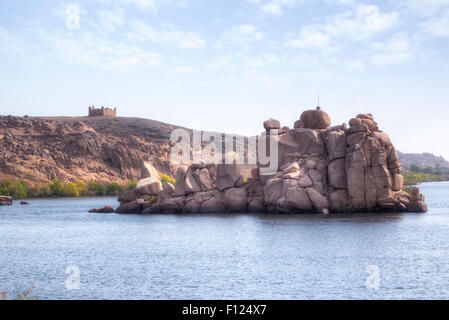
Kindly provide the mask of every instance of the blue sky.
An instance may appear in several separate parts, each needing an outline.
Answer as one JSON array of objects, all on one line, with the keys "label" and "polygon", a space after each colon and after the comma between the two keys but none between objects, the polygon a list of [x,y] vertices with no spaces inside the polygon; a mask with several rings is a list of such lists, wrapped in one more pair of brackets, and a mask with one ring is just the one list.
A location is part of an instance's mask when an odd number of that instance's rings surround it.
[{"label": "blue sky", "polygon": [[322,106],[330,115],[334,124],[341,124],[357,114],[371,112],[399,149],[405,152],[432,152],[449,158],[449,127],[446,122],[449,117],[449,0],[399,0],[393,1],[315,0],[107,0],[53,1],[49,0],[19,1],[0,0],[0,114],[27,115],[85,115],[89,105],[118,107],[119,115],[143,117],[199,129],[252,134],[262,131],[262,121],[271,116],[291,127],[302,111],[315,106],[319,90]]}]

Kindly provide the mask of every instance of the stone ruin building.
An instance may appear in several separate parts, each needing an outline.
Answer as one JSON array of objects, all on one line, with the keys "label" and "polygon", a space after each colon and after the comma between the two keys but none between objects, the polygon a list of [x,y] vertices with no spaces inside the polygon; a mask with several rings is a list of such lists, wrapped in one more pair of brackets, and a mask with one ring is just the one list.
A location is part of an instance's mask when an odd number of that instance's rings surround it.
[{"label": "stone ruin building", "polygon": [[95,106],[89,106],[89,112],[88,116],[91,117],[116,117],[117,108],[112,109],[110,108],[106,108],[103,106],[100,108],[95,108]]},{"label": "stone ruin building", "polygon": [[244,179],[238,165],[195,163],[188,167],[183,165],[177,169],[175,186],[169,183],[162,184],[156,169],[149,163],[143,163],[142,178],[138,183],[136,188],[119,196],[120,206],[115,212],[122,213],[202,213],[225,212],[317,213],[384,212],[423,212],[427,211],[423,196],[416,187],[410,193],[402,190],[403,180],[396,150],[387,134],[381,131],[372,114],[360,114],[349,120],[349,127],[345,124],[330,127],[331,120],[328,114],[319,108],[303,112],[299,120],[295,122],[293,128],[281,127],[280,122],[272,118],[264,122],[264,127],[267,133],[277,129],[279,133],[275,138],[278,143],[278,168],[276,173],[268,176],[260,175],[260,168],[256,166],[251,172],[251,176]]}]

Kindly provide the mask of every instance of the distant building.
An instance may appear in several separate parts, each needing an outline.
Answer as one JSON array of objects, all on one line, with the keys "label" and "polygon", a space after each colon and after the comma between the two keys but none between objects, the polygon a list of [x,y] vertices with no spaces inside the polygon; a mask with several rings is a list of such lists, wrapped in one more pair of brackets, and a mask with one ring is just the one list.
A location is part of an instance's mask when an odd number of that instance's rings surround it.
[{"label": "distant building", "polygon": [[116,117],[116,114],[117,108],[112,109],[110,108],[106,108],[102,106],[101,108],[95,108],[95,106],[89,106],[89,117]]}]

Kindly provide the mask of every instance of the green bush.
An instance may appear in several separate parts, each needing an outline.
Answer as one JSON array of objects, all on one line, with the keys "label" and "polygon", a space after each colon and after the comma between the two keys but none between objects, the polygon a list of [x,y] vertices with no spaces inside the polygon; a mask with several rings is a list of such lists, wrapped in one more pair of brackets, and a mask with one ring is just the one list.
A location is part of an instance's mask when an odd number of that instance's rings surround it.
[{"label": "green bush", "polygon": [[70,182],[65,185],[64,186],[64,190],[63,192],[64,196],[69,197],[79,197],[80,195],[80,194],[75,183],[71,182]]},{"label": "green bush", "polygon": [[51,196],[56,197],[63,197],[64,195],[64,186],[60,179],[56,179],[51,183],[49,184],[50,194]]},{"label": "green bush", "polygon": [[435,174],[420,172],[415,172],[407,171],[402,174],[404,178],[404,185],[408,186],[417,184],[422,182],[443,181],[448,180],[449,176],[446,174]]},{"label": "green bush", "polygon": [[74,197],[107,196],[116,196],[125,190],[134,189],[138,181],[132,180],[123,185],[115,182],[109,183],[105,183],[93,181],[86,182],[82,181],[78,181],[62,182],[59,178],[49,183],[39,184],[30,184],[24,181],[16,181],[11,179],[0,181],[0,195],[10,196],[16,199],[38,198],[59,197]]},{"label": "green bush", "polygon": [[174,185],[176,181],[175,180],[174,178],[170,176],[163,173],[159,173],[159,175],[161,179],[162,184],[166,183],[170,183]]},{"label": "green bush", "polygon": [[29,190],[29,187],[26,181],[14,181],[10,179],[6,179],[0,186],[0,195],[10,196],[16,199],[23,199],[27,198]]},{"label": "green bush", "polygon": [[135,189],[137,185],[138,181],[139,180],[130,180],[127,185],[126,188],[127,192],[129,190]]},{"label": "green bush", "polygon": [[119,184],[117,183],[107,183],[105,187],[105,191],[106,195],[111,196],[117,195],[118,194],[122,192],[124,188]]},{"label": "green bush", "polygon": [[95,181],[89,181],[87,184],[87,196],[96,196],[94,195],[100,196],[104,196],[105,194],[105,186]]}]

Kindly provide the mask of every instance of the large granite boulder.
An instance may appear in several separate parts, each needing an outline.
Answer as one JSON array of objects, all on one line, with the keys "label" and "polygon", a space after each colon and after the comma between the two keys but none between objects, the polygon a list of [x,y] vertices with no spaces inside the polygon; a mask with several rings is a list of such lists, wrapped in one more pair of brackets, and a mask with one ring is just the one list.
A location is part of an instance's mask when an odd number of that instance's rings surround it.
[{"label": "large granite boulder", "polygon": [[207,168],[202,168],[195,173],[195,176],[199,184],[202,191],[207,191],[212,189],[213,185],[209,171]]},{"label": "large granite boulder", "polygon": [[343,158],[334,161],[329,164],[328,170],[329,184],[335,189],[347,189],[347,185],[346,164],[346,160]]},{"label": "large granite boulder", "polygon": [[418,212],[418,213],[427,211],[427,207],[425,203],[425,200],[424,195],[420,194],[419,189],[420,188],[414,188],[412,192],[410,202],[408,207],[408,211],[414,212]]},{"label": "large granite boulder", "polygon": [[249,212],[264,212],[265,210],[264,199],[264,193],[263,184],[260,180],[256,179],[248,181],[245,185],[247,194],[246,195],[247,203],[247,207]]},{"label": "large granite boulder", "polygon": [[175,195],[178,196],[182,196],[186,194],[186,190],[185,179],[187,174],[188,168],[187,166],[182,166],[177,169],[175,177]]},{"label": "large granite boulder", "polygon": [[8,206],[12,205],[13,201],[12,197],[8,196],[0,196],[0,206]]},{"label": "large granite boulder", "polygon": [[144,199],[138,199],[131,202],[126,203],[122,203],[115,211],[117,213],[122,213],[120,214],[129,213],[141,213],[142,211],[142,207],[145,201]]},{"label": "large granite boulder", "polygon": [[169,183],[164,183],[162,186],[162,190],[158,193],[158,197],[162,199],[165,199],[170,198],[174,196],[175,188],[173,184]]},{"label": "large granite boulder", "polygon": [[177,213],[184,213],[185,199],[184,195],[179,197],[159,198],[156,203],[143,209],[142,213],[145,214],[168,213],[176,214]]},{"label": "large granite boulder", "polygon": [[308,188],[307,187],[306,192],[315,210],[320,213],[329,213],[328,209],[329,205],[327,198],[322,194],[315,189],[313,188]]},{"label": "large granite boulder", "polygon": [[283,184],[283,179],[277,178],[273,178],[269,180],[268,180],[264,187],[264,189],[265,203],[269,205],[276,205],[278,201],[278,199],[282,196]]},{"label": "large granite boulder", "polygon": [[162,185],[161,181],[156,179],[152,177],[148,177],[143,179],[138,182],[135,190],[137,194],[144,195],[158,195],[159,193],[162,189]]},{"label": "large granite boulder", "polygon": [[134,201],[137,197],[137,195],[135,189],[131,189],[133,190],[129,190],[120,194],[118,198],[118,201],[122,203],[125,203]]},{"label": "large granite boulder", "polygon": [[339,190],[332,192],[329,197],[329,207],[332,212],[344,212],[347,210],[348,200],[348,191],[346,190]]},{"label": "large granite boulder", "polygon": [[347,138],[346,135],[344,131],[332,131],[327,134],[326,144],[329,162],[334,161],[332,160],[344,158],[346,157],[347,142]]},{"label": "large granite boulder", "polygon": [[185,193],[188,194],[199,192],[201,191],[201,188],[197,180],[194,175],[194,168],[190,167],[187,172],[187,174],[185,180]]},{"label": "large granite boulder", "polygon": [[226,164],[218,164],[216,167],[216,185],[218,189],[222,191],[230,188],[242,186],[243,182],[243,178],[241,175],[238,165]]},{"label": "large granite boulder", "polygon": [[228,211],[235,212],[245,212],[247,203],[246,196],[246,189],[245,187],[241,187],[239,188],[235,188],[227,189],[224,193],[224,201],[225,207]]},{"label": "large granite boulder", "polygon": [[265,121],[264,121],[263,125],[266,131],[268,132],[271,130],[280,130],[281,128],[280,122],[278,120],[271,118]]},{"label": "large granite boulder", "polygon": [[217,190],[210,192],[210,197],[209,197],[205,200],[201,202],[200,208],[200,212],[203,213],[220,213],[225,212],[225,208],[223,196],[218,190]]},{"label": "large granite boulder", "polygon": [[326,129],[331,125],[331,120],[329,116],[326,112],[322,111],[320,107],[317,107],[316,110],[310,110],[304,111],[301,115],[300,119],[294,124],[294,128],[320,129]]},{"label": "large granite boulder", "polygon": [[141,179],[150,178],[150,177],[155,179],[156,180],[161,181],[160,175],[159,174],[155,167],[150,163],[149,162],[145,162],[142,164],[141,175]]},{"label": "large granite boulder", "polygon": [[312,204],[307,193],[305,189],[298,186],[294,186],[286,189],[285,194],[285,204],[291,209],[295,211],[304,212],[312,211]]}]

